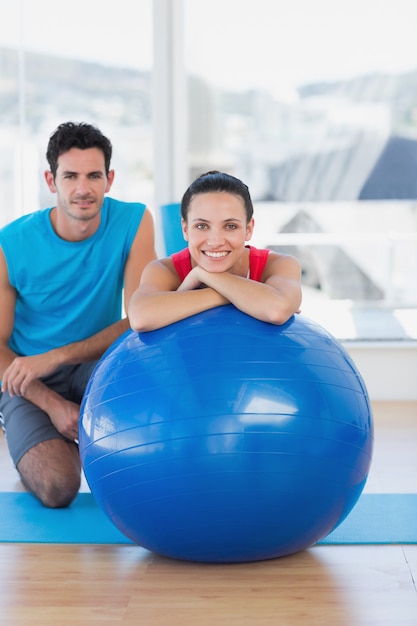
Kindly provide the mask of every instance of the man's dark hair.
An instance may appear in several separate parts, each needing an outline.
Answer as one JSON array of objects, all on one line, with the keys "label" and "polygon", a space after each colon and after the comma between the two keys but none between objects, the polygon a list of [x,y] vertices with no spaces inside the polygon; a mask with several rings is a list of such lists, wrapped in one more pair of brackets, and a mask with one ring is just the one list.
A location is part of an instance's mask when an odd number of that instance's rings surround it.
[{"label": "man's dark hair", "polygon": [[109,139],[103,135],[99,129],[92,125],[85,123],[79,123],[67,122],[59,125],[50,138],[47,149],[46,156],[51,171],[55,180],[58,164],[58,159],[60,155],[74,148],[85,150],[91,148],[96,148],[102,151],[104,156],[106,176],[109,172],[112,153],[112,145]]}]

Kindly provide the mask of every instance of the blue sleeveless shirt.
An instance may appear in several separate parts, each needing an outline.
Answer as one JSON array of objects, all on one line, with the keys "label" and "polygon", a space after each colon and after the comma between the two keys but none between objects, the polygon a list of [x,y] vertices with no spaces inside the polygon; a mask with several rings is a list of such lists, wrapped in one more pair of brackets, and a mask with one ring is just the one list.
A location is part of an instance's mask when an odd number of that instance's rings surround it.
[{"label": "blue sleeveless shirt", "polygon": [[102,209],[100,226],[92,236],[83,241],[71,242],[62,239],[55,233],[50,220],[51,209],[40,210],[17,219],[0,230],[0,242],[7,264],[10,284],[17,290],[14,329],[8,345],[16,354],[27,356],[41,353],[89,337],[122,318],[122,294],[125,264],[146,207],[139,203],[125,203],[106,197]]}]

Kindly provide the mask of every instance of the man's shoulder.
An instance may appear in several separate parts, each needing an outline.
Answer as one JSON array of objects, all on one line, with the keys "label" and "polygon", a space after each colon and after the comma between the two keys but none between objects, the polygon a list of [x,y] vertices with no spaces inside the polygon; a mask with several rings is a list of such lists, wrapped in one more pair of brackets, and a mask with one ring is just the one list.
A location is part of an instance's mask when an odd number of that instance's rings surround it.
[{"label": "man's shoulder", "polygon": [[143,212],[146,208],[145,204],[138,202],[129,202],[120,200],[107,196],[106,196],[104,200],[103,207],[109,211],[130,211],[135,210]]},{"label": "man's shoulder", "polygon": [[17,234],[27,232],[33,232],[33,229],[39,225],[45,223],[45,217],[51,209],[43,209],[31,213],[25,214],[4,225],[0,230],[0,238],[12,234]]},{"label": "man's shoulder", "polygon": [[106,197],[103,204],[102,211],[103,223],[106,229],[116,229],[112,232],[131,233],[135,233],[139,227],[146,209],[146,205],[136,202],[124,202],[110,197]]}]

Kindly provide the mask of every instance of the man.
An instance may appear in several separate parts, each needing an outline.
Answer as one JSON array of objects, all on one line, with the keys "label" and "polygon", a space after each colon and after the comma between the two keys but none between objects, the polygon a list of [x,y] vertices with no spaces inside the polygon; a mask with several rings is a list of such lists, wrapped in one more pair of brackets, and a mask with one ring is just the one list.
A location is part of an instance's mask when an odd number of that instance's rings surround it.
[{"label": "man", "polygon": [[125,310],[147,263],[156,258],[153,218],[144,204],[120,202],[104,195],[110,191],[115,171],[110,169],[112,149],[110,141],[94,126],[69,122],[60,125],[51,136],[46,154],[50,169],[45,172],[46,184],[56,196],[56,206],[21,217],[0,230],[0,377],[2,381],[0,400],[0,416],[11,455],[24,485],[47,507],[65,507],[71,503],[80,488],[81,466],[77,443],[79,412],[82,396],[95,363],[112,343],[130,327],[127,318],[121,319],[123,289]]}]

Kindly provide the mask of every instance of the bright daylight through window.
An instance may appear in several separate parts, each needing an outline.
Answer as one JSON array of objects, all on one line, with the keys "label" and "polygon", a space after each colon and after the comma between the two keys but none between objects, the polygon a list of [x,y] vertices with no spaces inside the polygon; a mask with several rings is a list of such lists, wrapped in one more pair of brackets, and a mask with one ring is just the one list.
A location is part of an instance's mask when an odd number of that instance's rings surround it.
[{"label": "bright daylight through window", "polygon": [[[413,27],[417,13],[416,5],[409,0],[381,3],[371,0],[336,3],[326,0],[284,2],[212,1],[209,12],[201,11],[202,2],[187,1],[187,58],[189,75],[190,144],[189,151],[191,174],[214,167],[225,167],[247,182],[257,203],[256,241],[259,245],[293,252],[302,262],[304,270],[304,299],[309,311],[328,310],[342,322],[347,304],[354,307],[366,338],[374,338],[381,332],[389,338],[416,337],[417,271],[417,63]],[[378,311],[377,318],[369,313],[371,308]]]}]

